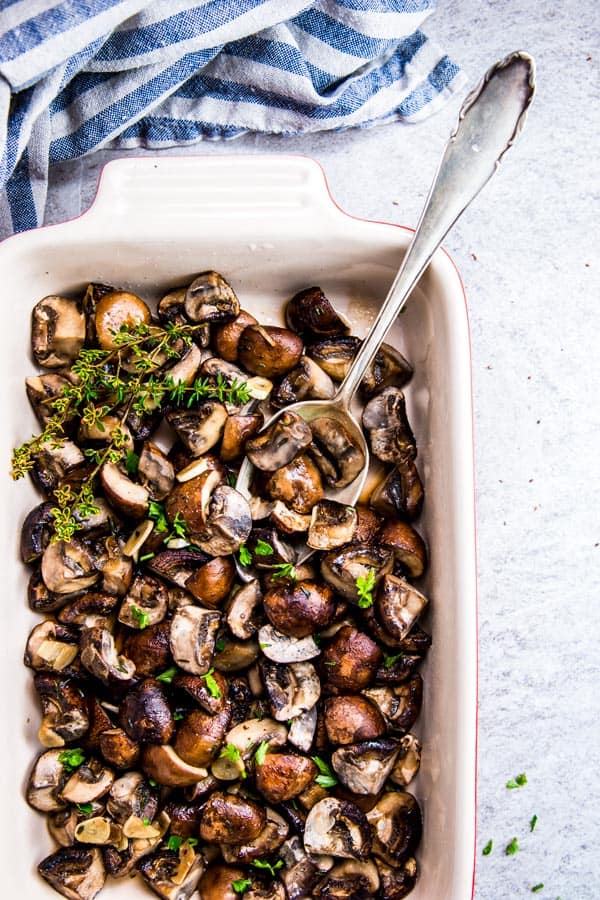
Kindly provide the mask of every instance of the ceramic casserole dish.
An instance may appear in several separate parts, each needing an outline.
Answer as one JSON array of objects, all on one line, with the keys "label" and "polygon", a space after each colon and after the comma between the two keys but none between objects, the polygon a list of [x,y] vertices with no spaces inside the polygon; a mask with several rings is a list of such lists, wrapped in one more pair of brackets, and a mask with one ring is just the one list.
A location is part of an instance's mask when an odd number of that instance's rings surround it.
[{"label": "ceramic casserole dish", "polygon": [[[11,449],[37,430],[25,393],[23,379],[35,369],[29,353],[30,311],[37,300],[50,293],[77,294],[90,280],[111,283],[156,300],[170,288],[190,282],[197,272],[215,268],[233,284],[243,306],[265,323],[282,324],[282,305],[298,290],[317,283],[351,322],[354,334],[364,335],[382,302],[411,236],[405,228],[349,218],[332,203],[321,168],[302,156],[223,156],[216,158],[147,158],[117,161],[106,166],[93,208],[77,220],[13,237],[0,246],[2,403],[2,458],[7,472]],[[475,830],[476,725],[476,607],[474,498],[469,335],[465,299],[459,275],[448,255],[439,250],[388,338],[412,363],[416,373],[406,391],[409,415],[419,450],[418,463],[427,496],[418,527],[430,548],[430,567],[421,587],[432,600],[424,625],[433,634],[433,645],[422,670],[425,686],[423,710],[413,729],[424,745],[421,771],[410,787],[424,810],[424,836],[418,853],[421,875],[410,900],[467,900],[472,896]],[[0,777],[0,894],[5,897],[45,900],[58,896],[37,875],[36,864],[54,848],[42,816],[26,806],[24,790],[31,764],[40,749],[37,738],[40,714],[33,692],[31,673],[22,664],[24,641],[39,617],[28,608],[26,597],[28,574],[18,555],[19,533],[24,516],[40,500],[30,482],[11,483],[7,473],[3,481],[2,552],[3,590]],[[101,897],[129,898],[152,896],[142,883],[109,881]]]}]

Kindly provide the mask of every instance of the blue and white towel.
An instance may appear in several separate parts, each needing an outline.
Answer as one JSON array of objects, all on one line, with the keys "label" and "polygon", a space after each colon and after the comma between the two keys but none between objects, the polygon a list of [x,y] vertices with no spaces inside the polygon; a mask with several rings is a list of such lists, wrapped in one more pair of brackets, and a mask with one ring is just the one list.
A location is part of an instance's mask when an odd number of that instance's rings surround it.
[{"label": "blue and white towel", "polygon": [[249,131],[294,135],[328,129],[368,126],[396,119],[415,122],[437,109],[464,81],[458,67],[423,34],[419,26],[435,6],[432,0],[131,0],[0,0],[0,235],[31,228],[43,221],[48,168],[54,162],[77,158],[100,148],[165,148],[206,139],[229,139]]}]

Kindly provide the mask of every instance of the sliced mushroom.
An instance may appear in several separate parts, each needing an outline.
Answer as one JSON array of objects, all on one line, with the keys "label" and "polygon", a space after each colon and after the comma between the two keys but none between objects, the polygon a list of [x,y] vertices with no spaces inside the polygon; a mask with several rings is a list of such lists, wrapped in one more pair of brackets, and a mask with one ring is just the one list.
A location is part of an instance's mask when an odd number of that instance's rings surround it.
[{"label": "sliced mushroom", "polygon": [[39,569],[35,569],[32,573],[28,583],[27,592],[27,598],[30,609],[43,614],[56,611],[67,604],[69,600],[69,595],[56,594],[49,591],[44,583]]},{"label": "sliced mushroom", "polygon": [[106,462],[100,470],[100,478],[107,500],[114,509],[123,515],[133,519],[142,519],[147,513],[149,502],[149,492],[141,485],[135,483],[123,473],[116,463]]},{"label": "sliced mushroom", "polygon": [[301,900],[312,895],[312,889],[317,879],[319,872],[315,860],[308,856],[299,837],[295,835],[284,842],[280,850],[280,857],[285,864],[280,873],[287,895],[288,900]]},{"label": "sliced mushroom", "polygon": [[364,813],[353,803],[328,796],[314,805],[307,816],[304,837],[304,845],[307,852],[315,854],[326,854],[338,857],[365,860],[371,852],[372,839],[368,822]]},{"label": "sliced mushroom", "polygon": [[214,327],[212,334],[212,343],[217,353],[221,358],[231,362],[236,362],[238,358],[238,347],[240,338],[245,328],[250,325],[257,324],[257,320],[251,314],[241,308],[236,318],[231,321],[221,325]]},{"label": "sliced mushroom", "polygon": [[49,543],[44,552],[41,564],[41,572],[44,583],[50,592],[56,594],[70,594],[87,589],[97,581],[99,574],[95,568],[93,558],[87,546],[83,542],[73,539],[68,542],[62,541],[57,541]]},{"label": "sliced mushroom", "polygon": [[110,536],[105,540],[104,545],[106,552],[98,564],[102,577],[101,587],[103,591],[120,596],[128,591],[133,575],[133,560],[125,555],[123,543],[114,536]]},{"label": "sliced mushroom", "polygon": [[200,826],[200,835],[203,840],[223,844],[238,844],[251,840],[259,835],[266,823],[266,814],[264,808],[251,800],[217,791],[211,795],[204,808]]},{"label": "sliced mushroom", "polygon": [[92,425],[81,421],[78,432],[78,439],[80,442],[91,441],[100,442],[103,444],[111,443],[118,434],[123,442],[122,447],[125,451],[133,450],[133,438],[126,424],[124,424],[119,416],[110,414],[97,419]]},{"label": "sliced mushroom", "polygon": [[149,574],[137,574],[128,592],[123,600],[119,611],[118,620],[130,628],[139,629],[158,624],[166,617],[168,609],[168,593],[164,584]]},{"label": "sliced mushroom", "polygon": [[194,542],[206,553],[212,556],[224,556],[237,552],[248,537],[252,529],[252,521],[248,502],[244,496],[233,488],[226,485],[220,485],[215,488],[210,500],[207,522],[203,530],[194,535]]},{"label": "sliced mushroom", "polygon": [[139,456],[137,472],[142,484],[148,492],[150,499],[157,501],[163,500],[169,493],[173,487],[175,476],[175,471],[171,462],[163,452],[154,443],[146,441]]},{"label": "sliced mushroom", "polygon": [[174,731],[174,720],[166,693],[161,683],[155,679],[147,678],[131,689],[125,696],[120,707],[120,723],[130,737],[137,742],[163,744],[169,743]]},{"label": "sliced mushroom", "polygon": [[427,552],[425,544],[420,535],[407,523],[394,519],[385,523],[380,534],[380,539],[382,544],[392,550],[396,562],[409,577],[418,579],[423,573],[427,564]]},{"label": "sliced mushroom", "polygon": [[306,449],[310,445],[312,438],[312,433],[309,425],[296,413],[284,411],[270,427],[259,435],[246,442],[246,454],[254,466],[263,471],[273,471],[278,470],[292,462],[302,450]]},{"label": "sliced mushroom", "polygon": [[42,860],[37,867],[40,874],[56,891],[70,900],[93,900],[104,886],[106,874],[100,849],[94,847],[74,846],[60,848]]},{"label": "sliced mushroom", "polygon": [[204,677],[178,672],[175,676],[172,683],[176,688],[184,691],[209,713],[213,715],[220,713],[226,704],[228,697],[228,682],[220,672],[214,671],[211,676],[217,688],[212,691],[208,690],[207,681]]},{"label": "sliced mushroom", "polygon": [[374,360],[362,380],[360,388],[362,395],[366,397],[371,397],[377,392],[390,385],[402,387],[410,380],[413,374],[412,366],[397,349],[384,342],[376,355]]},{"label": "sliced mushroom", "polygon": [[318,900],[347,900],[351,897],[366,900],[370,897],[375,897],[379,888],[380,880],[377,868],[371,860],[364,861],[348,860],[334,866],[314,887],[312,896]]},{"label": "sliced mushroom", "polygon": [[303,349],[303,342],[295,333],[287,329],[276,326],[265,326],[257,324],[248,326],[242,333],[238,343],[238,359],[245,369],[254,375],[262,376],[270,379],[283,376],[298,365]]},{"label": "sliced mushroom", "polygon": [[263,661],[261,667],[263,679],[274,718],[278,721],[286,721],[295,717],[314,707],[320,697],[321,689],[320,681],[313,665],[308,662],[291,663],[284,665]]},{"label": "sliced mushroom", "polygon": [[[174,465],[177,470],[176,479],[179,483],[184,483],[205,473],[211,471],[215,471],[219,473],[221,477],[221,483],[225,483],[227,476],[227,472],[226,468],[218,457],[212,454],[206,454],[189,462],[189,457],[178,459],[183,453],[173,453],[173,459]],[[176,449],[176,444],[173,449]]]},{"label": "sliced mushroom", "polygon": [[69,601],[60,611],[57,617],[60,622],[66,625],[74,625],[89,628],[99,625],[109,627],[112,622],[112,617],[119,600],[117,596],[101,592],[87,592]]},{"label": "sliced mushroom", "polygon": [[151,314],[148,307],[141,298],[132,293],[124,291],[115,291],[106,294],[100,299],[95,308],[95,324],[96,338],[101,349],[110,350],[117,348],[116,337],[121,330],[128,330],[142,324],[148,325],[151,320]]},{"label": "sliced mushroom", "polygon": [[62,750],[52,749],[42,753],[37,757],[29,777],[26,795],[27,802],[34,808],[42,812],[53,812],[65,809],[66,804],[61,795],[62,788],[67,780],[68,774],[64,764],[61,760]]},{"label": "sliced mushroom", "polygon": [[404,733],[408,732],[418,717],[421,709],[423,692],[423,680],[417,672],[405,683],[392,687],[374,687],[364,692],[367,697],[377,705],[388,724],[389,728],[397,732]]},{"label": "sliced mushroom", "polygon": [[406,734],[400,741],[400,751],[395,765],[390,775],[390,780],[403,787],[407,786],[413,779],[419,771],[421,759],[421,745],[418,739],[412,734]]},{"label": "sliced mushroom", "polygon": [[429,601],[425,596],[405,580],[390,574],[386,574],[380,583],[375,600],[374,609],[376,615],[383,628],[394,638],[399,641],[403,640],[407,635],[425,609]]},{"label": "sliced mushroom", "polygon": [[296,638],[283,634],[270,625],[265,625],[259,631],[258,636],[260,648],[267,659],[280,663],[300,663],[320,655],[320,649],[313,637],[309,635],[303,638]]},{"label": "sliced mushroom", "polygon": [[231,719],[231,709],[227,704],[219,713],[212,715],[200,710],[192,710],[178,727],[177,734],[173,745],[176,752],[185,762],[197,767],[207,767],[215,757],[221,747]]},{"label": "sliced mushroom", "polygon": [[361,344],[360,339],[354,336],[337,335],[326,338],[308,347],[306,353],[332,378],[337,381],[343,381]]},{"label": "sliced mushroom", "polygon": [[256,784],[258,789],[264,796],[268,802],[277,804],[294,798],[304,790],[314,779],[318,773],[317,767],[309,758],[297,755],[282,753],[268,753],[261,764],[256,766]]},{"label": "sliced mushroom", "polygon": [[357,581],[360,577],[365,580],[374,576],[373,596],[383,577],[391,571],[393,564],[393,557],[390,551],[382,547],[374,545],[355,544],[350,547],[328,553],[323,559],[321,565],[321,572],[326,581],[339,593],[348,600],[357,605],[359,598]]},{"label": "sliced mushroom", "polygon": [[216,445],[222,436],[227,418],[227,411],[225,405],[216,400],[207,399],[200,402],[194,410],[183,410],[175,409],[166,413],[166,419],[175,431],[182,442],[187,447],[194,457],[200,456]]},{"label": "sliced mushroom", "polygon": [[294,330],[312,338],[326,337],[344,334],[349,330],[348,324],[336,311],[333,306],[320,287],[314,286],[297,292],[287,303],[285,312],[287,325]]},{"label": "sliced mushroom", "polygon": [[258,627],[255,621],[255,611],[259,608],[262,601],[262,593],[258,579],[253,579],[238,590],[234,595],[229,605],[227,613],[227,622],[233,634],[240,639],[249,639],[257,632]]},{"label": "sliced mushroom", "polygon": [[424,496],[423,486],[417,469],[413,459],[406,457],[374,489],[369,499],[369,504],[378,512],[384,515],[393,517],[400,516],[410,521],[416,519],[421,512]]},{"label": "sliced mushroom", "polygon": [[64,847],[69,847],[74,845],[75,841],[75,829],[80,822],[88,817],[100,815],[104,810],[104,805],[100,802],[95,802],[90,804],[90,813],[83,813],[76,807],[71,807],[50,813],[47,817],[47,824],[49,833],[58,845]]},{"label": "sliced mushroom", "polygon": [[[310,523],[310,516],[297,513],[280,500],[276,500],[267,514],[277,529],[285,534],[301,533],[308,530]],[[259,518],[253,512],[253,519]]]},{"label": "sliced mushroom", "polygon": [[413,795],[407,792],[393,791],[384,794],[377,803],[367,814],[367,818],[373,830],[373,853],[389,865],[394,866],[400,865],[409,857],[413,856],[421,838],[422,830],[422,818],[419,806]]},{"label": "sliced mushroom", "polygon": [[34,685],[40,700],[43,716],[38,735],[41,745],[48,747],[59,747],[82,738],[88,730],[89,722],[86,699],[82,692],[71,679],[44,672],[35,674]]},{"label": "sliced mushroom", "polygon": [[272,404],[277,408],[281,408],[298,401],[305,399],[331,399],[335,393],[335,387],[333,381],[321,367],[308,356],[302,356],[297,367],[287,374],[283,379],[271,399]]},{"label": "sliced mushroom", "polygon": [[77,445],[69,440],[56,440],[46,441],[41,444],[39,450],[34,454],[35,464],[31,472],[32,478],[36,484],[45,495],[50,495],[60,486],[63,481],[76,477],[84,467],[85,457]]},{"label": "sliced mushroom", "polygon": [[215,669],[225,673],[237,672],[246,669],[254,663],[258,657],[259,653],[259,647],[257,642],[252,639],[244,640],[234,639],[224,636],[222,649],[218,649],[213,658],[213,662]]},{"label": "sliced mushroom", "polygon": [[246,890],[245,895],[246,900],[289,900],[284,886],[279,880],[274,880],[270,882],[253,882],[251,886]]},{"label": "sliced mushroom", "polygon": [[185,583],[186,588],[201,604],[212,608],[218,606],[229,594],[234,582],[236,572],[235,565],[231,557],[223,556],[217,556],[195,570]]},{"label": "sliced mushroom", "polygon": [[266,823],[258,835],[254,838],[248,841],[233,843],[221,843],[220,848],[224,860],[229,863],[239,862],[244,863],[251,863],[256,860],[265,858],[279,849],[289,834],[289,826],[280,814],[268,806],[266,812]]},{"label": "sliced mushroom", "polygon": [[114,780],[114,772],[97,759],[89,759],[78,767],[68,779],[61,792],[62,799],[74,804],[81,804],[94,801],[108,793]]},{"label": "sliced mushroom", "polygon": [[219,612],[203,609],[199,607],[189,605],[180,608],[176,611],[171,622],[170,645],[173,658],[176,664],[185,671],[197,675],[204,675],[210,668],[214,651],[216,637],[219,627],[221,616]]},{"label": "sliced mushroom", "polygon": [[[208,556],[195,547],[187,547],[178,549],[170,549],[157,553],[146,565],[147,569],[161,578],[178,588],[185,588],[187,582],[196,569],[208,561]],[[169,607],[173,607],[173,597],[178,595],[176,591],[169,590]],[[193,600],[192,596],[186,591],[189,602]]]},{"label": "sliced mushroom", "polygon": [[354,793],[361,795],[377,794],[383,787],[387,778],[392,770],[401,746],[398,741],[386,738],[377,739],[341,747],[332,754],[332,766],[339,778],[341,783]]},{"label": "sliced mushroom", "polygon": [[186,842],[181,845],[178,852],[171,851],[167,848],[143,859],[138,865],[138,869],[144,880],[158,896],[167,900],[187,900],[195,892],[205,867],[204,859],[201,855],[196,853],[191,845]]},{"label": "sliced mushroom", "polygon": [[195,323],[214,322],[227,322],[233,320],[239,315],[240,309],[239,302],[233,289],[223,276],[214,271],[205,271],[197,275],[186,291],[184,305],[185,313],[190,321]]},{"label": "sliced mushroom", "polygon": [[415,858],[410,857],[399,866],[389,866],[378,859],[377,865],[380,875],[383,894],[389,900],[401,900],[410,894],[416,884],[418,873],[418,866]]},{"label": "sliced mushroom", "polygon": [[351,626],[345,625],[337,633],[323,652],[322,663],[325,683],[330,692],[335,693],[357,692],[367,687],[372,681],[383,656],[381,649],[366,634]]},{"label": "sliced mushroom", "polygon": [[171,524],[178,515],[184,519],[191,535],[198,533],[204,528],[208,520],[211,497],[216,487],[223,482],[220,470],[207,466],[204,471],[185,481],[176,485],[167,498],[165,505],[165,512]]},{"label": "sliced mushroom", "polygon": [[353,539],[356,543],[367,544],[372,544],[377,542],[377,538],[382,522],[381,517],[373,510],[360,504],[356,506],[357,518],[357,527]]},{"label": "sliced mushroom", "polygon": [[376,738],[384,734],[386,727],[385,721],[377,706],[364,697],[356,696],[336,696],[326,700],[324,708],[324,720],[328,738],[333,745],[345,745]]},{"label": "sliced mushroom", "polygon": [[334,593],[329,586],[312,581],[299,581],[297,582],[283,582],[267,591],[264,597],[264,609],[271,624],[282,634],[298,638],[306,637],[319,631],[330,623],[335,613]]},{"label": "sliced mushroom", "polygon": [[341,546],[352,541],[357,524],[357,516],[356,511],[353,507],[345,505],[336,501],[324,499],[313,507],[307,541],[307,545],[313,549],[327,551]]},{"label": "sliced mushroom", "polygon": [[173,787],[184,787],[193,785],[200,782],[208,776],[208,772],[205,768],[191,766],[179,757],[172,746],[149,744],[143,748],[141,764],[145,773],[158,784]]},{"label": "sliced mushroom", "polygon": [[365,467],[366,459],[363,451],[351,434],[336,418],[321,416],[311,421],[313,440],[310,450],[312,456],[321,472],[326,483],[332,488],[341,488],[351,483]]},{"label": "sliced mushroom", "polygon": [[50,619],[35,626],[28,637],[24,657],[25,665],[38,671],[53,672],[68,672],[79,651],[79,636],[75,631]]},{"label": "sliced mushroom", "polygon": [[304,752],[308,752],[312,745],[317,724],[317,707],[315,706],[292,719],[288,735],[289,743]]},{"label": "sliced mushroom", "polygon": [[220,457],[224,462],[231,463],[241,458],[244,453],[246,441],[255,437],[263,423],[263,415],[258,413],[251,413],[247,414],[230,414],[225,423],[222,440]]},{"label": "sliced mushroom", "polygon": [[387,387],[367,403],[363,410],[362,419],[363,427],[368,431],[373,455],[382,461],[397,464],[409,457],[414,459],[417,453],[415,439],[407,418],[405,400],[404,395],[400,389],[395,387]]},{"label": "sliced mushroom", "polygon": [[[64,389],[72,384],[67,377],[58,373],[48,373],[46,374],[30,376],[25,379],[26,392],[33,410],[40,424],[45,427],[56,411],[52,402],[60,396]],[[67,414],[66,422],[72,421],[73,415]]]},{"label": "sliced mushroom", "polygon": [[117,653],[113,636],[107,628],[100,626],[83,629],[80,639],[80,656],[82,665],[93,675],[106,685],[111,685],[128,682],[132,679],[135,673],[135,664],[126,657]]},{"label": "sliced mushroom", "polygon": [[231,744],[237,748],[242,756],[246,756],[250,751],[256,748],[262,743],[266,743],[270,749],[283,746],[286,742],[288,733],[286,727],[273,719],[267,717],[260,719],[249,719],[238,724],[227,733],[225,740],[227,744]]},{"label": "sliced mushroom", "polygon": [[281,500],[294,511],[301,515],[307,515],[311,513],[313,507],[324,498],[324,493],[321,476],[319,470],[307,454],[301,454],[288,464],[277,470],[269,479],[266,485],[266,489],[270,497],[274,500]]},{"label": "sliced mushroom", "polygon": [[31,324],[31,343],[33,356],[38,364],[47,368],[57,368],[70,365],[77,357],[84,343],[86,334],[85,318],[79,302],[57,295],[50,295],[39,301],[33,309]]},{"label": "sliced mushroom", "polygon": [[21,530],[20,551],[23,563],[32,563],[40,559],[50,540],[54,518],[52,510],[54,506],[54,502],[48,501],[34,507],[24,520]]}]

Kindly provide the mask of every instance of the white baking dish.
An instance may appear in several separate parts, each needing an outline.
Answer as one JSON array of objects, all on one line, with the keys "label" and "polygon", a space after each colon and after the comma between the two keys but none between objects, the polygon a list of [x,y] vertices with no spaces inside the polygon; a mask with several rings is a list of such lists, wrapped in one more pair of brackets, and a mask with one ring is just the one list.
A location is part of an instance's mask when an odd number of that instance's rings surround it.
[{"label": "white baking dish", "polygon": [[[97,198],[90,211],[77,220],[13,237],[0,246],[2,378],[3,405],[2,456],[6,472],[11,447],[27,438],[37,427],[24,393],[23,378],[33,369],[29,357],[29,313],[34,303],[48,293],[75,293],[91,279],[131,287],[145,297],[157,297],[167,288],[191,281],[196,272],[210,268],[221,271],[234,286],[244,306],[265,322],[279,323],[282,303],[298,289],[318,283],[349,318],[357,335],[364,334],[387,290],[410,236],[404,228],[352,219],[332,203],[320,166],[305,157],[133,158],[108,164],[103,174]],[[419,855],[421,875],[413,900],[468,900],[472,895],[475,825],[476,726],[476,607],[474,502],[469,338],[465,299],[459,275],[446,253],[439,251],[389,339],[414,363],[415,377],[408,390],[409,412],[419,446],[419,464],[426,488],[425,510],[419,526],[430,547],[431,564],[424,588],[433,601],[426,625],[435,639],[424,669],[425,696],[422,714],[414,729],[424,744],[422,770],[411,788],[424,806],[425,828]],[[3,482],[2,559],[4,616],[2,620],[0,790],[0,895],[45,900],[55,895],[36,874],[35,865],[53,848],[42,816],[27,808],[22,792],[32,760],[39,751],[36,735],[39,719],[29,672],[21,663],[25,638],[38,617],[27,608],[26,596],[27,573],[18,560],[18,533],[26,512],[40,500],[28,482],[11,483],[6,475]],[[150,895],[145,887],[128,881],[106,887],[102,896],[129,898]]]}]

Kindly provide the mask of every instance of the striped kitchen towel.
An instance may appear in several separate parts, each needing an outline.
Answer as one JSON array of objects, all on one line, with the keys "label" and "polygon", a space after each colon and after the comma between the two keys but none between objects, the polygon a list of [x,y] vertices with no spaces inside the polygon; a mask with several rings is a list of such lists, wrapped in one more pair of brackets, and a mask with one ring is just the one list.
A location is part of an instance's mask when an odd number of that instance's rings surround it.
[{"label": "striped kitchen towel", "polygon": [[415,122],[437,109],[464,81],[458,67],[426,37],[419,27],[435,5],[432,0],[137,0],[0,0],[0,235],[31,228],[43,221],[49,164],[77,158],[101,148],[166,148],[207,139],[233,138],[249,131],[292,135],[400,120]]}]

